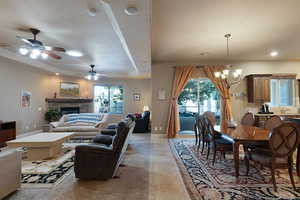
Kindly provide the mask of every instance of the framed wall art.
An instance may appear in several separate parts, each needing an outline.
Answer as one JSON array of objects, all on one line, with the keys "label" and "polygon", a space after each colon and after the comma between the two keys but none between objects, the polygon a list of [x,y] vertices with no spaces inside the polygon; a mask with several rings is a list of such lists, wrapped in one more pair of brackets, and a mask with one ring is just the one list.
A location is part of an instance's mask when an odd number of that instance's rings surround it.
[{"label": "framed wall art", "polygon": [[139,93],[134,93],[133,96],[133,100],[136,101],[140,101],[141,99],[141,94]]},{"label": "framed wall art", "polygon": [[61,82],[60,85],[60,96],[67,97],[79,97],[79,93],[80,87],[79,83],[67,82]]},{"label": "framed wall art", "polygon": [[23,108],[30,107],[31,103],[31,92],[23,90],[22,89],[21,96],[21,105]]}]

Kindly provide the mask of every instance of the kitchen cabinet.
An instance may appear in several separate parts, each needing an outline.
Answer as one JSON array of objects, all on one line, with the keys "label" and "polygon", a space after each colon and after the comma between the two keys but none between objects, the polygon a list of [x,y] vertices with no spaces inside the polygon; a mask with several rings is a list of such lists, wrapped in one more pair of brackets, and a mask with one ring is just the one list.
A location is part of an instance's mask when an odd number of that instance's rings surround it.
[{"label": "kitchen cabinet", "polygon": [[270,74],[254,74],[252,75],[248,75],[247,78],[247,84],[248,102],[251,103],[259,103],[270,102],[270,79],[272,75]]}]

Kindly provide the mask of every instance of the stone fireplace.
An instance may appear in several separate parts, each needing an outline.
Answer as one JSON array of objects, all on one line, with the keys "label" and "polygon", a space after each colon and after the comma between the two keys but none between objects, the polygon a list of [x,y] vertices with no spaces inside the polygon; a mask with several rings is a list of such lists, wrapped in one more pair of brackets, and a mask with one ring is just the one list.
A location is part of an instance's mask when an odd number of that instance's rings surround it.
[{"label": "stone fireplace", "polygon": [[81,113],[92,113],[93,111],[93,99],[89,99],[73,98],[55,98],[51,99],[47,98],[46,100],[48,108],[49,109],[56,109],[62,113],[62,114]]}]

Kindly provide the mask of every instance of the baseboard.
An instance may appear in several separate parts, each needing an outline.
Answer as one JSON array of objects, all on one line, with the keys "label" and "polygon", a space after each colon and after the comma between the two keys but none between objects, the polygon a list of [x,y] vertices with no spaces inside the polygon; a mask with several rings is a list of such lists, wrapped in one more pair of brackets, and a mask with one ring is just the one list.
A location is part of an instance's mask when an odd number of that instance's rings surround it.
[{"label": "baseboard", "polygon": [[24,133],[17,135],[17,138],[20,138],[33,135],[39,133],[40,133],[44,130],[40,129],[38,130],[37,130],[29,132]]}]

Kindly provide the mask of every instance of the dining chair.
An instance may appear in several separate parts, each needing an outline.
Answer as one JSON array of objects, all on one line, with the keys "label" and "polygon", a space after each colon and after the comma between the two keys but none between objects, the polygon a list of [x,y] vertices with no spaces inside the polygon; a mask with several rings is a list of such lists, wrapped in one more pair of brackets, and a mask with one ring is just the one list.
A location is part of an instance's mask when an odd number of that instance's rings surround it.
[{"label": "dining chair", "polygon": [[241,124],[244,125],[249,126],[253,126],[255,125],[255,121],[254,114],[250,112],[248,112],[242,117]]},{"label": "dining chair", "polygon": [[199,120],[199,115],[197,112],[194,116],[195,120],[194,121],[194,125],[195,141],[195,145],[198,145],[198,147],[200,143],[201,143],[199,135],[200,135],[199,124],[198,126]]},{"label": "dining chair", "polygon": [[216,124],[216,118],[214,113],[210,111],[207,111],[203,113],[203,116],[208,118],[214,127]]},{"label": "dining chair", "polygon": [[293,153],[296,149],[299,143],[299,134],[300,132],[298,126],[290,122],[286,122],[288,123],[284,123],[270,131],[269,148],[253,148],[255,149],[248,148],[245,153],[246,171],[247,177],[249,173],[249,161],[251,160],[259,163],[271,169],[271,173],[273,186],[275,191],[277,191],[277,188],[275,178],[275,169],[288,169],[289,174],[292,185],[295,191],[296,190],[293,175]]},{"label": "dining chair", "polygon": [[[266,121],[264,127],[266,129],[271,130],[275,128],[284,123],[279,116],[276,115],[271,117],[267,120]],[[245,148],[253,148],[251,149],[258,148],[267,148],[268,146],[268,142],[264,141],[265,142],[259,141],[251,144],[248,144],[244,145],[244,150],[245,152]]]},{"label": "dining chair", "polygon": [[271,117],[267,120],[266,121],[264,125],[264,128],[269,130],[273,130],[271,129],[275,128],[283,123],[283,122],[279,116],[275,115]]},{"label": "dining chair", "polygon": [[199,135],[199,141],[200,141],[198,145],[198,151],[200,148],[201,143],[202,145],[201,153],[203,154],[205,146],[208,146],[208,144],[210,141],[208,137],[206,125],[204,120],[204,116],[203,115],[199,115],[198,122],[198,127],[199,133],[198,131]]},{"label": "dining chair", "polygon": [[223,156],[225,160],[225,154],[228,152],[233,152],[233,144],[229,141],[221,137],[222,134],[216,131],[215,130],[213,125],[209,119],[205,118],[207,124],[208,132],[208,137],[210,140],[208,144],[209,148],[208,149],[207,159],[209,157],[209,153],[210,149],[213,149],[213,166],[215,162],[216,152],[219,151]]}]

